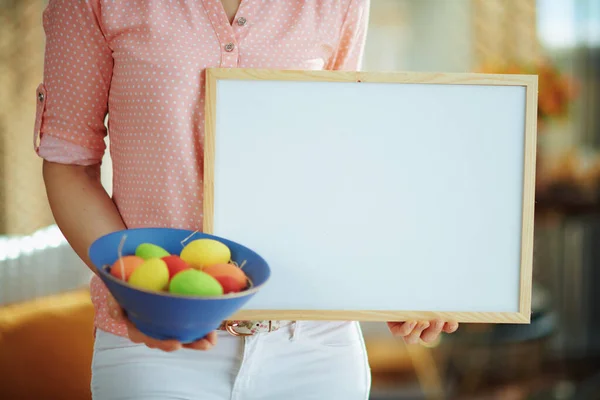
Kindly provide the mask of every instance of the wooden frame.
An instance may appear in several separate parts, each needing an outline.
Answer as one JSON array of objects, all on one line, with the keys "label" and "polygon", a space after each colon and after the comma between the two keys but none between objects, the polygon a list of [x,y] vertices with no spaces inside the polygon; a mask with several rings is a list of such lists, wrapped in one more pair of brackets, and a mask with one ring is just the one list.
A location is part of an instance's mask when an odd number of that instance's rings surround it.
[{"label": "wooden frame", "polygon": [[370,321],[406,320],[439,318],[463,322],[510,323],[530,323],[534,227],[537,105],[538,78],[534,75],[512,75],[464,73],[368,72],[272,70],[264,69],[217,69],[207,69],[206,76],[204,167],[204,211],[203,230],[207,233],[213,233],[214,197],[214,179],[216,112],[216,93],[218,80],[265,80],[288,81],[398,83],[520,86],[526,89],[522,214],[520,270],[519,299],[519,309],[517,313],[507,312],[445,312],[389,311],[280,310],[240,310],[232,319],[250,320],[279,319],[357,320]]}]

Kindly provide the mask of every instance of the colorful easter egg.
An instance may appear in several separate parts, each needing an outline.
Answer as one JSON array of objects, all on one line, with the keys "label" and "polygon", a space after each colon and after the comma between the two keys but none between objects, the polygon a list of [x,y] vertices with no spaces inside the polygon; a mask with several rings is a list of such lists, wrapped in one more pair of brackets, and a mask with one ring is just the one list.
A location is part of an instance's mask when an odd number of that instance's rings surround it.
[{"label": "colorful easter egg", "polygon": [[163,258],[171,254],[161,247],[157,245],[149,243],[142,243],[136,248],[135,255],[147,260],[154,258]]},{"label": "colorful easter egg", "polygon": [[195,296],[218,296],[223,294],[223,288],[217,280],[211,276],[199,270],[193,269],[189,269],[180,272],[173,277],[169,285],[169,291],[175,294]]},{"label": "colorful easter egg", "polygon": [[167,265],[169,272],[170,280],[176,274],[187,269],[192,268],[177,255],[168,255],[170,256],[162,257],[162,259]]},{"label": "colorful easter egg", "polygon": [[247,277],[241,268],[240,268],[235,265],[227,263],[222,263],[218,264],[210,265],[202,270],[213,277],[224,276],[229,276],[233,278],[244,288],[247,284]]},{"label": "colorful easter egg", "polygon": [[155,291],[163,291],[167,289],[169,284],[169,270],[165,261],[156,258],[145,261],[133,271],[128,281],[129,284],[135,287]]},{"label": "colorful easter egg", "polygon": [[199,269],[215,264],[228,263],[231,257],[230,249],[225,244],[213,239],[199,239],[191,242],[185,246],[180,255],[181,259],[193,267]]},{"label": "colorful easter egg", "polygon": [[131,255],[129,256],[124,256],[119,259],[111,266],[110,273],[117,278],[125,281],[129,280],[130,276],[135,269],[144,263],[144,259],[137,256]]},{"label": "colorful easter egg", "polygon": [[236,293],[242,291],[246,285],[241,285],[239,281],[231,276],[225,275],[224,275],[214,277],[220,283],[223,288],[223,293],[225,294],[232,293]]}]

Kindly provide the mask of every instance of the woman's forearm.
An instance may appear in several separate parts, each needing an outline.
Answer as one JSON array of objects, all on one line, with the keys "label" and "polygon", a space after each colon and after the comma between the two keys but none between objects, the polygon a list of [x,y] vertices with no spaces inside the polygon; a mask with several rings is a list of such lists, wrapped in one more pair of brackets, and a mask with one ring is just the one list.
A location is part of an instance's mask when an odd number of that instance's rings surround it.
[{"label": "woman's forearm", "polygon": [[92,242],[101,236],[115,231],[125,229],[125,225],[115,205],[102,185],[100,179],[100,165],[86,166],[65,165],[44,161],[43,170],[43,175],[49,202],[56,223],[73,249],[92,271],[96,271],[88,256],[88,249]]}]

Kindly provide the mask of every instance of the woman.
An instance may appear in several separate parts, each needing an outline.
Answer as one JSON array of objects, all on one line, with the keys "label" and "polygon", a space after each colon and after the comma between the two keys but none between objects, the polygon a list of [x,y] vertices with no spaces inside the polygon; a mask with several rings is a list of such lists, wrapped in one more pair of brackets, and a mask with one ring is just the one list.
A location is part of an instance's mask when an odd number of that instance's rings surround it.
[{"label": "woman", "polygon": [[[36,151],[44,160],[43,173],[53,214],[69,243],[94,272],[86,252],[90,244],[101,235],[127,228],[160,226],[200,230],[202,222],[202,165],[204,72],[205,67],[358,70],[363,53],[369,13],[369,0],[317,0],[295,1],[235,0],[135,0],[118,2],[110,0],[50,0],[43,19],[47,40],[43,83],[39,85],[35,133]],[[171,340],[159,341],[144,336],[128,321],[96,275],[91,282],[96,328],[92,385],[93,399],[367,399],[370,387],[369,369],[360,329],[356,322],[243,321],[225,324],[223,328],[188,346]],[[458,324],[440,321],[388,323],[392,333],[412,342],[435,340],[442,331],[453,332]],[[100,162],[105,151],[105,119],[109,112],[110,139],[114,173],[114,192],[111,200],[99,181]]]}]

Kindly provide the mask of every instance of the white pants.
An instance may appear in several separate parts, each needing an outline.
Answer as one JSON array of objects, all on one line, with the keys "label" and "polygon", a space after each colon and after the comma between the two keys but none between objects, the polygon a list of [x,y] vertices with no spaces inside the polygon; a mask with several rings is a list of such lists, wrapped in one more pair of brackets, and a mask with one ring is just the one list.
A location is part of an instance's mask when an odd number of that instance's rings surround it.
[{"label": "white pants", "polygon": [[283,327],[278,331],[247,337],[235,337],[225,332],[219,332],[217,345],[208,351],[184,350],[168,353],[135,344],[126,339],[98,330],[94,350],[91,387],[94,400],[171,400],[310,400],[368,400],[371,383],[371,376],[361,330],[357,322],[331,322],[302,321]]}]

